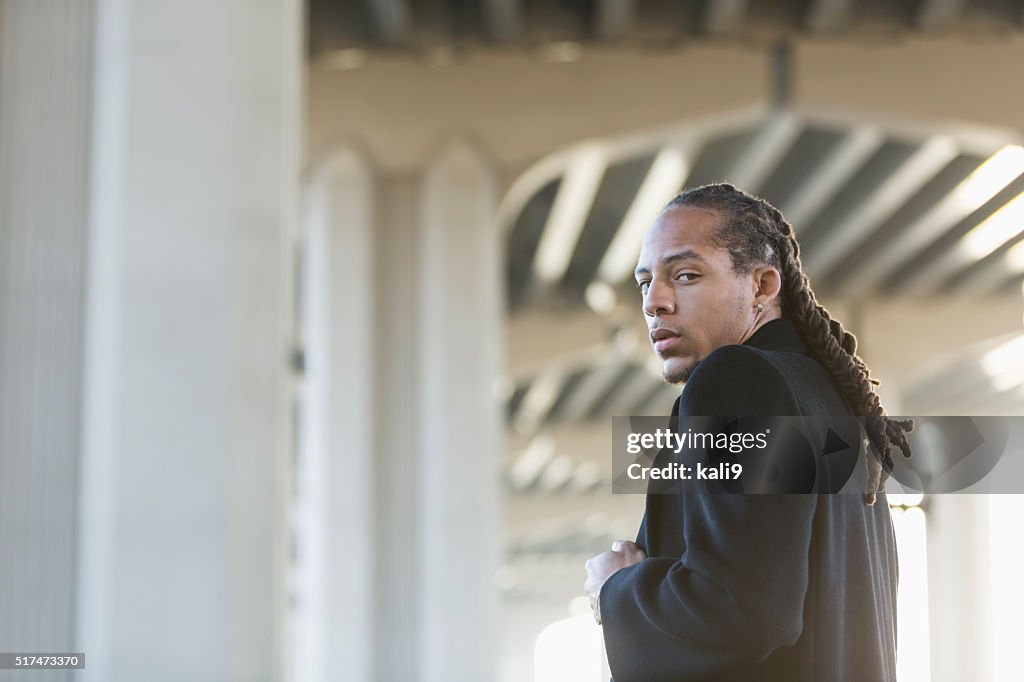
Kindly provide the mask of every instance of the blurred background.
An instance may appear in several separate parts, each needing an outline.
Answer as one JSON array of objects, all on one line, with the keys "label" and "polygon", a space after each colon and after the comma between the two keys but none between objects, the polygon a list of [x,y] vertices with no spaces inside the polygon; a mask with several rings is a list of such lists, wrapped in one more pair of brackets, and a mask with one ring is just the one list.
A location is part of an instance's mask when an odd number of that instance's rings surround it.
[{"label": "blurred background", "polygon": [[[661,206],[683,187],[722,179],[768,198],[792,221],[818,299],[856,335],[891,415],[1019,415],[1024,409],[1024,87],[1024,1],[1009,0],[0,0],[0,652],[86,652],[85,671],[0,671],[0,680],[595,681],[608,679],[599,635],[582,592],[584,560],[637,531],[644,499],[609,493],[611,415],[668,413],[680,389],[660,383],[631,278],[641,236]],[[900,682],[1021,679],[1024,591],[1017,582],[1024,503],[1018,495],[889,495],[900,547]]]}]

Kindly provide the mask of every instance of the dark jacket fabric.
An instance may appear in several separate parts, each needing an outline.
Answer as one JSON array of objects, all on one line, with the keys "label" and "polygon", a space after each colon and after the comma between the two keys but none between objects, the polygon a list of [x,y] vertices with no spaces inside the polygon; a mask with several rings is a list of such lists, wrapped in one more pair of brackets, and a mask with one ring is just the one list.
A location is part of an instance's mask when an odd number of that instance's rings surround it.
[{"label": "dark jacket fabric", "polygon": [[[608,660],[614,682],[675,682],[692,681],[745,682],[894,682],[896,678],[896,607],[898,568],[894,533],[886,496],[880,493],[874,506],[868,507],[860,494],[647,494],[645,512],[636,541],[649,558],[613,574],[601,589],[600,602]],[[848,406],[823,367],[809,355],[792,322],[783,318],[763,324],[744,344],[721,346],[702,360],[690,376],[672,412],[682,416],[851,416]],[[849,484],[865,491],[867,468],[862,465],[853,473]]]}]

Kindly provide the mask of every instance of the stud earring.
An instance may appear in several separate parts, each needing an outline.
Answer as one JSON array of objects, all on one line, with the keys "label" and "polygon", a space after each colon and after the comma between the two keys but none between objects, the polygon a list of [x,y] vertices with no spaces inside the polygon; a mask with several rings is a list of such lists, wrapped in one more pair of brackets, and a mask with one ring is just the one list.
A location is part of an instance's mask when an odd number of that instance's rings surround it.
[{"label": "stud earring", "polygon": [[758,303],[757,306],[757,312],[759,313],[763,312],[763,310],[764,308],[762,303]]}]

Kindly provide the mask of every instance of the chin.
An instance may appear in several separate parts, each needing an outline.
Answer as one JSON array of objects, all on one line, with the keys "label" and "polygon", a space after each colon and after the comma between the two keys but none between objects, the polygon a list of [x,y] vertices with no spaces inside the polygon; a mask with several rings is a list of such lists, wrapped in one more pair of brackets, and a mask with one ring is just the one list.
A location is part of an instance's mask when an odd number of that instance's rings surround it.
[{"label": "chin", "polygon": [[690,365],[681,358],[671,357],[665,359],[662,365],[664,382],[672,384],[677,384],[684,383],[688,377],[691,371]]}]

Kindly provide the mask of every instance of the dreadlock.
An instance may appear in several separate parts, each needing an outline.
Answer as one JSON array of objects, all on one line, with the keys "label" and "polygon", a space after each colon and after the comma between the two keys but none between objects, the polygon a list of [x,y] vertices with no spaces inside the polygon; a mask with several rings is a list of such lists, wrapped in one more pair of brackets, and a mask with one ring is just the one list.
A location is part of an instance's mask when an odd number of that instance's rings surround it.
[{"label": "dreadlock", "polygon": [[712,240],[716,245],[729,251],[734,272],[745,274],[762,265],[770,265],[778,269],[783,279],[779,298],[783,316],[792,321],[814,358],[823,365],[856,415],[865,417],[865,428],[870,447],[864,449],[868,469],[868,488],[863,501],[872,506],[894,467],[892,448],[898,448],[907,459],[912,455],[906,432],[913,430],[913,420],[898,420],[887,416],[874,389],[880,382],[870,376],[869,368],[856,353],[857,338],[817,302],[801,264],[799,247],[792,228],[780,211],[765,200],[748,194],[727,183],[715,183],[685,190],[667,204],[662,212],[683,206],[713,211],[721,217],[721,224]]}]

